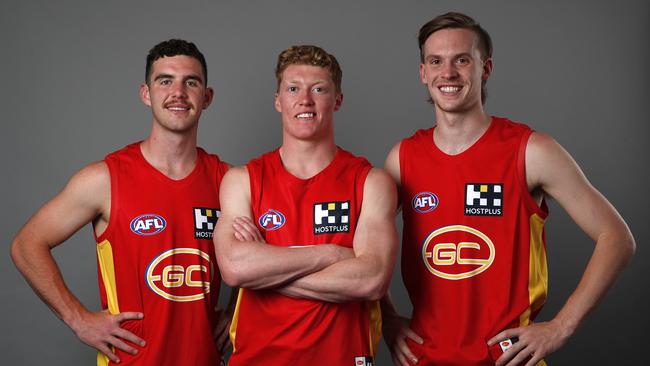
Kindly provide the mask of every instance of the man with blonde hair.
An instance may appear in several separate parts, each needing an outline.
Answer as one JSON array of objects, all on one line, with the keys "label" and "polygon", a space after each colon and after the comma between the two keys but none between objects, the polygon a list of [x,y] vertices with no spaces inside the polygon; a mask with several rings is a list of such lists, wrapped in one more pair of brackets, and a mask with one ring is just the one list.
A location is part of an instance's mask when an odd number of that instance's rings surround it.
[{"label": "man with blonde hair", "polygon": [[380,318],[378,302],[387,289],[394,265],[397,241],[394,220],[396,195],[394,183],[384,171],[372,168],[366,159],[354,156],[334,144],[333,115],[340,107],[343,99],[341,88],[341,70],[335,57],[316,46],[294,46],[280,53],[276,70],[278,88],[275,97],[275,107],[282,117],[283,139],[281,147],[228,172],[224,178],[220,194],[222,213],[216,229],[215,244],[218,261],[225,283],[241,287],[231,331],[234,350],[230,365],[372,365],[380,333]]}]

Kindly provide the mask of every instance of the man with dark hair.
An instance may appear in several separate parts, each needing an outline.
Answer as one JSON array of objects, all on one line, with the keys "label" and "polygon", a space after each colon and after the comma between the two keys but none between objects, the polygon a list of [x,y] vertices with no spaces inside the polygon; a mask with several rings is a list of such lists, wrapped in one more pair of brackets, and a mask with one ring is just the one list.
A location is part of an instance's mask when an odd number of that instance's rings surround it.
[{"label": "man with dark hair", "polygon": [[342,105],[341,70],[334,56],[315,46],[294,46],[280,53],[276,69],[278,88],[275,97],[275,108],[282,115],[283,140],[280,148],[252,160],[246,166],[231,169],[224,178],[220,194],[222,213],[215,232],[215,245],[220,268],[226,284],[241,287],[231,328],[231,336],[234,349],[229,365],[372,365],[380,335],[379,300],[387,289],[394,264],[397,246],[395,225],[396,191],[390,176],[381,170],[372,168],[367,160],[353,155],[334,144],[333,115]]},{"label": "man with dark hair", "polygon": [[[211,241],[213,228],[219,215],[218,185],[229,166],[196,146],[199,117],[212,101],[214,91],[207,86],[205,59],[193,43],[180,40],[170,40],[154,46],[147,57],[146,78],[140,89],[140,97],[153,113],[151,132],[145,140],[129,145],[82,169],[73,176],[62,191],[38,210],[19,232],[12,243],[11,253],[15,264],[38,295],[74,332],[80,340],[98,350],[97,365],[105,365],[122,362],[134,365],[215,365],[220,362],[222,348],[227,336],[227,318],[216,308],[220,281]],[[67,289],[51,250],[91,221],[96,241],[102,311],[91,312]]]},{"label": "man with dark hair", "polygon": [[[396,364],[449,365],[544,365],[543,358],[563,345],[601,299],[626,265],[635,250],[635,242],[626,224],[610,203],[590,184],[569,154],[549,136],[504,118],[490,116],[484,111],[485,85],[492,71],[492,45],[488,33],[470,17],[457,13],[448,13],[433,19],[421,28],[419,38],[421,55],[420,74],[422,83],[426,85],[435,109],[436,126],[418,132],[394,146],[387,157],[386,168],[399,185],[404,225],[402,247],[402,275],[413,306],[412,319],[399,316],[389,296],[382,301],[385,338]],[[547,291],[546,247],[544,225],[548,212],[545,200],[547,196],[558,201],[581,229],[596,242],[592,257],[577,288],[557,315],[549,322],[531,323],[545,302]]]}]

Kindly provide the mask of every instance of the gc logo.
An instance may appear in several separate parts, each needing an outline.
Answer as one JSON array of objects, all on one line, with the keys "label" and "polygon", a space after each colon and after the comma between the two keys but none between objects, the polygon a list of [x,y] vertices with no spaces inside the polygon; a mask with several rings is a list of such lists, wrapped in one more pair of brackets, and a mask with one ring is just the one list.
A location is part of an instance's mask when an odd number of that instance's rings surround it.
[{"label": "gc logo", "polygon": [[444,279],[457,280],[468,278],[479,274],[488,269],[495,259],[495,249],[491,239],[478,230],[467,226],[459,225],[453,225],[440,228],[430,233],[424,241],[422,248],[422,257],[426,267],[433,274]]},{"label": "gc logo", "polygon": [[160,296],[171,301],[184,302],[194,301],[204,298],[205,294],[210,293],[210,282],[212,278],[212,271],[210,258],[208,254],[198,249],[192,248],[175,248],[164,252],[154,259],[147,268],[146,273],[146,281],[150,289]]}]

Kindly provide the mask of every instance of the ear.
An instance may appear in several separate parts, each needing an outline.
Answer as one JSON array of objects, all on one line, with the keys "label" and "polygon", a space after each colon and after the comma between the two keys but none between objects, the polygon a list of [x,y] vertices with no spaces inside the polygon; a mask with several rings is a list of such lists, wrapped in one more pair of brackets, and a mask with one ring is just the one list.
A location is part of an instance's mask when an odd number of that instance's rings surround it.
[{"label": "ear", "polygon": [[428,84],[426,77],[425,69],[425,65],[421,63],[420,62],[419,69],[420,79],[423,84]]},{"label": "ear", "polygon": [[491,74],[493,69],[493,63],[491,58],[489,58],[484,62],[483,67],[483,71],[482,80],[487,81]]},{"label": "ear", "polygon": [[274,96],[274,106],[276,110],[277,111],[281,113],[282,113],[282,110],[281,105],[278,98],[279,98],[279,94],[276,92]]},{"label": "ear", "polygon": [[141,101],[146,105],[151,107],[152,103],[151,105],[150,93],[148,85],[146,83],[142,83],[140,86],[139,93]]},{"label": "ear", "polygon": [[204,110],[208,108],[212,101],[214,96],[214,92],[213,88],[209,87],[207,88],[206,88],[204,96],[203,107]]},{"label": "ear", "polygon": [[338,111],[341,107],[343,100],[343,94],[341,93],[337,93],[335,101],[334,110],[334,111]]}]

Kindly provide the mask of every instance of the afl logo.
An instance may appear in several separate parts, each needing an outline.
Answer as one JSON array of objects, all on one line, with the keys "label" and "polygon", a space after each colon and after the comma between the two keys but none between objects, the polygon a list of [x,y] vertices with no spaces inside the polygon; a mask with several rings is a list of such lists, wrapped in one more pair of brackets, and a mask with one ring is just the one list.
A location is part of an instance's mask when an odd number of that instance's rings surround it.
[{"label": "afl logo", "polygon": [[439,202],[438,197],[434,194],[430,192],[419,192],[412,200],[412,206],[414,210],[420,213],[425,213],[429,212],[433,210],[437,207]]},{"label": "afl logo", "polygon": [[270,209],[258,219],[259,226],[268,231],[276,230],[283,226],[285,222],[285,216],[277,210]]},{"label": "afl logo", "polygon": [[212,277],[212,264],[208,254],[198,249],[192,248],[176,248],[164,252],[151,261],[146,270],[145,277],[146,282],[151,290],[158,295],[168,300],[179,302],[188,302],[203,299],[206,294],[210,292],[210,284]]},{"label": "afl logo", "polygon": [[166,226],[166,220],[162,216],[154,214],[145,214],[137,217],[132,220],[130,224],[130,228],[135,234],[147,236],[156,234],[164,230]]},{"label": "afl logo", "polygon": [[422,247],[422,258],[427,269],[433,274],[443,279],[458,280],[473,277],[487,270],[493,262],[495,257],[495,248],[490,238],[480,231],[470,227],[461,225],[453,225],[440,228],[430,233],[424,241]]}]

